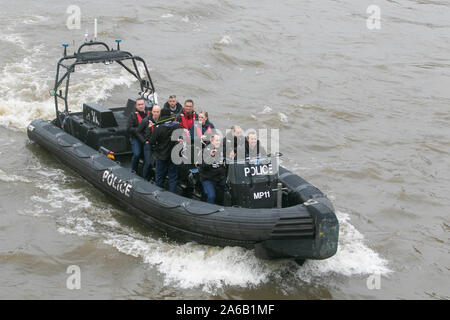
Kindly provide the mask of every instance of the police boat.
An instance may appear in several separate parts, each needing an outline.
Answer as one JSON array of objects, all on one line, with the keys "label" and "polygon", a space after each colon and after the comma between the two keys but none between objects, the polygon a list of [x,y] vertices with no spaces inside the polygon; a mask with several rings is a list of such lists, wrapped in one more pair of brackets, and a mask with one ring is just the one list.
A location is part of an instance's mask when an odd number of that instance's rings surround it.
[{"label": "police boat", "polygon": [[70,75],[84,65],[96,63],[118,64],[136,78],[140,86],[140,94],[136,97],[145,96],[149,105],[157,103],[157,95],[145,61],[140,57],[120,49],[120,40],[116,40],[116,48],[110,48],[106,43],[92,40],[84,43],[72,54],[67,54],[67,45],[64,43],[64,56],[58,61],[54,88],[51,93],[54,97],[56,118],[50,121],[40,119],[32,121],[26,129],[30,140],[38,144],[105,194],[117,200],[126,211],[135,214],[142,223],[158,230],[172,239],[185,242],[194,241],[198,243],[216,246],[239,246],[254,250],[256,256],[263,259],[289,258],[301,263],[306,259],[327,259],[337,252],[339,227],[332,203],[320,190],[279,164],[279,155],[269,156],[254,162],[247,160],[228,163],[226,191],[221,200],[218,194],[217,204],[208,204],[194,167],[180,170],[177,195],[141,177],[142,160],[137,174],[131,171],[131,146],[126,127],[129,114],[135,111],[135,98],[124,99],[124,107],[110,108],[91,102],[85,102],[81,112],[70,112],[68,102]]}]

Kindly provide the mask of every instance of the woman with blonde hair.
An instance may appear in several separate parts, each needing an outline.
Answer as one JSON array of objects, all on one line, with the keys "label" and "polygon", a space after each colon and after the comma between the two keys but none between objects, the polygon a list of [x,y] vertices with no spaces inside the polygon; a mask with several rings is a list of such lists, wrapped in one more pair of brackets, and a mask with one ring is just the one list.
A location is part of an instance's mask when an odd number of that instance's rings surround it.
[{"label": "woman with blonde hair", "polygon": [[209,141],[209,137],[214,133],[214,125],[209,121],[208,116],[208,112],[203,110],[198,113],[198,121],[194,122],[194,125],[191,127],[190,132],[191,142],[193,143],[198,139],[205,142]]}]

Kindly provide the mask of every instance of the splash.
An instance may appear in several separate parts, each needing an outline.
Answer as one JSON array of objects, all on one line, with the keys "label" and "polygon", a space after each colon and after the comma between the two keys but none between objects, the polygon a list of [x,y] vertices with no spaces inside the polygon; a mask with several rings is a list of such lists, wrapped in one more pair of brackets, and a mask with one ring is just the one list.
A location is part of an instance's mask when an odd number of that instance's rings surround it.
[{"label": "splash", "polygon": [[125,254],[141,259],[142,263],[146,264],[158,271],[166,284],[185,289],[194,288],[213,294],[231,286],[245,289],[254,288],[271,283],[284,292],[296,289],[306,283],[313,285],[327,285],[330,279],[375,274],[386,275],[392,272],[388,267],[388,262],[368,246],[364,237],[350,222],[349,214],[338,211],[337,216],[340,223],[340,233],[338,251],[333,257],[325,260],[307,260],[302,267],[290,260],[269,261],[258,259],[253,251],[238,247],[217,247],[192,243],[177,243],[142,234],[128,225],[118,222],[115,217],[124,214],[109,203],[94,195],[83,186],[77,186],[80,179],[66,175],[62,169],[41,170],[38,166],[34,173],[38,177],[36,185],[42,192],[34,195],[31,200],[35,205],[35,209],[48,213],[61,212],[61,208],[68,208],[63,215],[57,218],[58,229],[60,233],[96,238]]},{"label": "splash", "polygon": [[232,38],[230,36],[226,35],[225,34],[219,42],[219,44],[226,45],[228,45],[232,43]]},{"label": "splash", "polygon": [[286,123],[288,122],[288,117],[283,113],[279,113],[280,119],[281,122]]},{"label": "splash", "polygon": [[[274,281],[278,287],[288,291],[305,283],[319,285],[325,285],[324,279],[338,275],[348,277],[359,275],[378,273],[384,275],[391,272],[387,266],[388,262],[382,258],[365,244],[363,235],[350,224],[348,214],[338,212],[338,217],[340,221],[340,235],[339,248],[337,254],[328,260],[311,260],[300,266],[290,260],[267,261],[259,259],[255,256],[254,251],[238,247],[216,247],[191,243],[182,244],[169,242],[144,236],[125,226],[119,225],[114,218],[103,213],[101,217],[92,213],[82,215],[67,215],[61,223],[62,225],[58,230],[63,233],[102,238],[105,244],[110,245],[125,254],[142,259],[143,263],[150,265],[158,271],[164,278],[164,283],[185,289],[198,288],[208,293],[213,294],[227,287],[254,288]],[[91,207],[88,211],[93,211],[98,213],[103,209]]]},{"label": "splash", "polygon": [[378,255],[379,254],[367,246],[364,240],[364,236],[350,223],[350,216],[346,213],[337,211],[337,215],[340,225],[339,244],[337,253],[331,258],[324,260],[310,260],[305,263],[303,267],[298,269],[297,276],[304,281],[311,282],[317,277],[328,274],[337,274],[349,277],[352,276],[378,273],[385,276],[393,271],[388,268],[388,261]]},{"label": "splash", "polygon": [[273,112],[273,109],[269,106],[264,106],[264,108],[262,112],[262,114],[269,114]]},{"label": "splash", "polygon": [[51,20],[49,17],[37,15],[30,15],[32,16],[24,17],[22,21],[23,24],[32,25],[39,24],[51,21]]},{"label": "splash", "polygon": [[18,182],[27,183],[31,183],[31,182],[28,178],[21,176],[8,174],[4,171],[1,168],[0,170],[0,181],[5,182]]}]

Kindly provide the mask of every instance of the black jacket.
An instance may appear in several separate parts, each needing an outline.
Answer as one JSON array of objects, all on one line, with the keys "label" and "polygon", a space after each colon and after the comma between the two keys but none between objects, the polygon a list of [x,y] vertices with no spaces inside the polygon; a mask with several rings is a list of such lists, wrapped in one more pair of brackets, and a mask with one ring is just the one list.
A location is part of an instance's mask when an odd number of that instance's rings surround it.
[{"label": "black jacket", "polygon": [[229,160],[229,155],[231,151],[234,151],[235,155],[234,160],[238,159],[237,158],[237,154],[239,147],[243,145],[245,142],[245,138],[242,136],[238,137],[234,136],[229,132],[223,139],[223,152],[227,160]]},{"label": "black jacket", "polygon": [[267,155],[265,150],[261,145],[260,147],[260,142],[258,139],[257,144],[253,149],[250,149],[250,147],[248,142],[246,139],[245,144],[245,157],[247,158],[251,156],[253,159],[256,155],[257,158],[264,157]]},{"label": "black jacket", "polygon": [[[127,126],[127,131],[129,134],[131,138],[137,138],[136,134],[139,124],[138,118],[137,115],[137,111],[133,112],[129,115]],[[139,112],[139,115],[140,113],[142,120],[150,114],[149,111],[144,111],[146,112]]]},{"label": "black jacket", "polygon": [[180,114],[183,108],[182,106],[178,101],[177,104],[175,106],[175,112],[174,112],[170,109],[170,105],[169,105],[168,101],[164,104],[163,109],[166,109],[170,111],[172,115],[176,115],[175,116],[179,114],[179,112]]},{"label": "black jacket", "polygon": [[215,147],[209,144],[203,151],[203,161],[198,167],[201,181],[207,180],[216,181],[220,181],[226,177],[226,167],[223,158],[222,148],[217,149],[214,157],[210,156],[211,151]]},{"label": "black jacket", "polygon": [[150,141],[150,139],[151,135],[155,128],[155,124],[152,128],[149,128],[148,125],[149,121],[155,122],[152,117],[150,114],[148,117],[144,118],[140,124],[139,125],[136,131],[136,136],[143,145],[146,141]]},{"label": "black jacket", "polygon": [[[152,133],[150,137],[149,143],[151,144],[153,152],[155,155],[156,159],[166,161],[171,159],[171,153],[173,148],[177,143],[177,141],[172,141],[171,139],[173,131],[177,129],[181,128],[178,122],[174,121],[168,121],[163,123],[156,126]],[[162,121],[170,117],[164,117],[159,121]]]}]

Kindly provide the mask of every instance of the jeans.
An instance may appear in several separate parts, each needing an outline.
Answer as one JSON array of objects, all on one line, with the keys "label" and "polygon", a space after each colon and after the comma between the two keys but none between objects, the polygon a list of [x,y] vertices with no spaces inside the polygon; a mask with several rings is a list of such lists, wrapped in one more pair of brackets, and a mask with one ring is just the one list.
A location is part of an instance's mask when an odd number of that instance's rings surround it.
[{"label": "jeans", "polygon": [[130,141],[133,154],[132,158],[131,159],[131,170],[137,173],[138,169],[139,158],[140,158],[142,151],[142,143],[136,138],[131,138]]},{"label": "jeans", "polygon": [[150,178],[150,173],[151,157],[152,153],[150,144],[146,143],[143,148],[144,159],[143,174],[143,178],[147,180],[151,179]]},{"label": "jeans", "polygon": [[225,179],[223,179],[219,181],[206,180],[202,181],[202,184],[205,192],[207,196],[207,202],[213,204],[215,203],[216,194],[215,190],[216,186],[220,186],[223,190],[225,186]]},{"label": "jeans", "polygon": [[177,182],[178,178],[178,167],[170,160],[158,160],[157,158],[156,163],[155,173],[156,177],[156,182],[157,186],[163,188],[165,178],[166,174],[168,174],[169,180],[169,191],[175,193],[176,193]]}]

